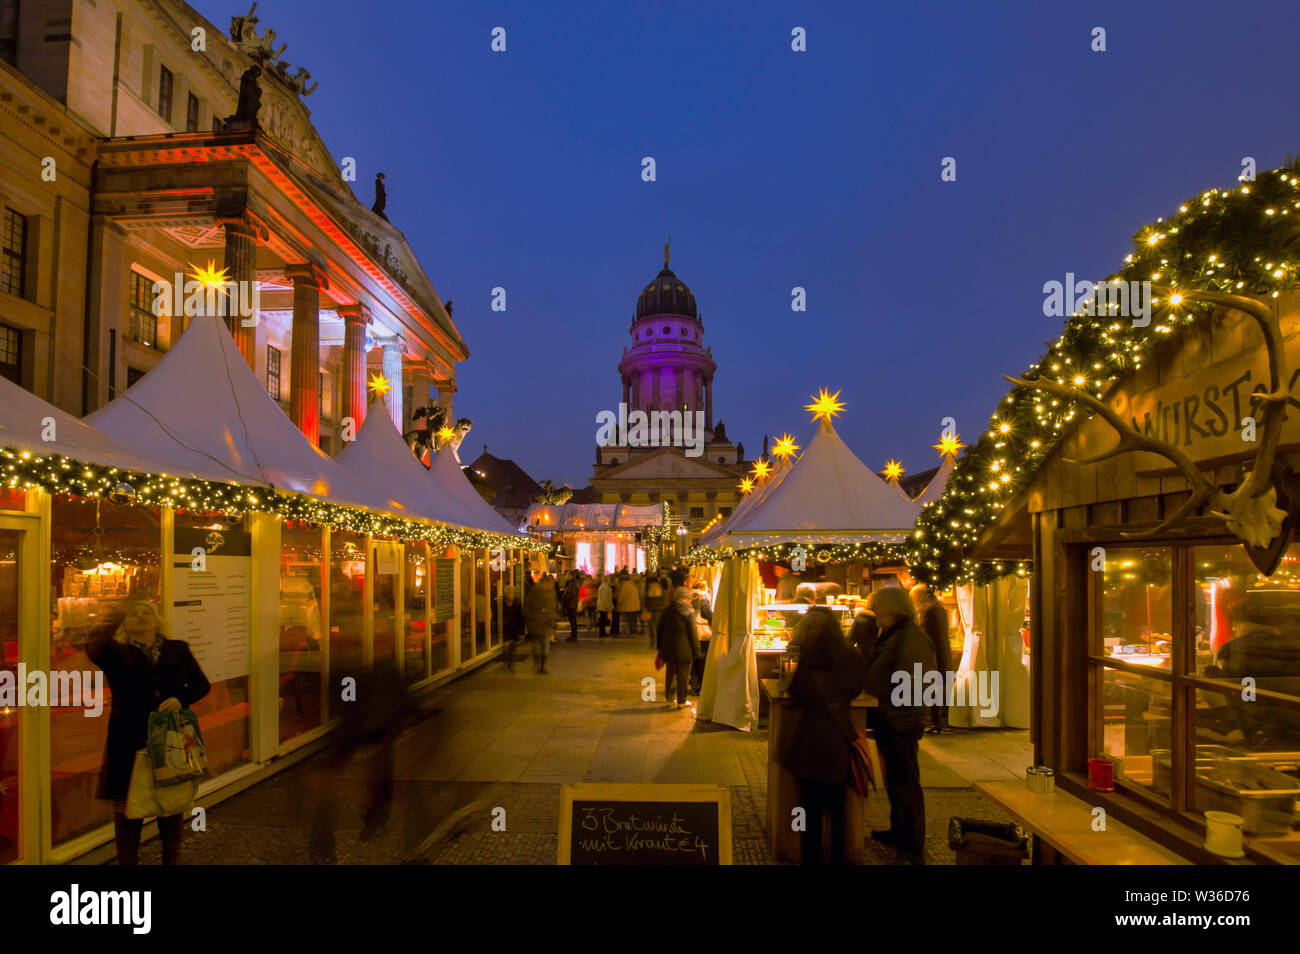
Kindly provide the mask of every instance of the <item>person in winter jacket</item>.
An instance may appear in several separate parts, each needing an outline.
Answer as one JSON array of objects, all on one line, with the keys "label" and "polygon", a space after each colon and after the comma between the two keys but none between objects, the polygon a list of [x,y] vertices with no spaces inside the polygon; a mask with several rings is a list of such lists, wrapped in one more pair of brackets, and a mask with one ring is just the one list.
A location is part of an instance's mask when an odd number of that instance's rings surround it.
[{"label": "person in winter jacket", "polygon": [[674,592],[668,579],[659,575],[649,576],[645,586],[645,595],[644,608],[650,612],[649,631],[651,645],[655,644],[658,627],[659,617],[672,601],[674,597]]},{"label": "person in winter jacket", "polygon": [[867,711],[884,765],[891,812],[890,829],[872,832],[873,839],[896,848],[906,863],[923,864],[925,825],[924,802],[919,773],[918,742],[930,717],[924,705],[915,704],[923,687],[913,685],[915,665],[919,663],[923,674],[935,669],[934,647],[928,635],[916,623],[912,601],[901,587],[887,587],[872,594],[870,605],[880,631],[870,656],[864,681],[865,689],[878,699],[878,706]]},{"label": "person in winter jacket", "polygon": [[596,608],[598,616],[598,638],[605,638],[609,635],[607,629],[614,610],[614,590],[609,575],[604,575],[601,580],[596,597]]},{"label": "person in winter jacket", "polygon": [[[683,587],[675,590],[673,603],[660,614],[655,635],[657,649],[665,664],[665,695],[671,708],[676,709],[686,706],[688,682],[691,664],[700,655],[700,651],[695,614],[690,604],[691,591]],[[675,702],[672,696],[672,691],[675,686],[676,691]]]},{"label": "person in winter jacket", "polygon": [[828,613],[809,613],[800,646],[799,663],[789,685],[789,694],[798,714],[778,744],[777,761],[799,780],[801,803],[806,813],[806,826],[801,839],[801,864],[821,865],[823,813],[829,813],[831,829],[829,864],[843,864],[846,835],[845,803],[847,785],[852,772],[851,747],[856,737],[849,706],[862,689],[866,668],[860,656],[847,644],[833,615]]},{"label": "person in winter jacket", "polygon": [[638,627],[638,616],[641,609],[641,603],[636,582],[629,576],[624,576],[619,585],[616,595],[617,610],[628,635],[636,634]]},{"label": "person in winter jacket", "polygon": [[[935,654],[936,666],[939,672],[946,673],[952,669],[948,614],[927,584],[919,583],[911,588],[910,595],[917,615],[918,623],[931,639]],[[932,707],[930,711],[930,725],[925,728],[926,732],[938,734],[947,727],[948,711],[946,704]]]},{"label": "person in winter jacket", "polygon": [[565,614],[569,622],[571,630],[570,635],[566,641],[571,642],[577,641],[578,617],[581,584],[579,578],[579,573],[575,570],[569,574],[562,590],[561,599]]},{"label": "person in winter jacket", "polygon": [[[103,764],[96,797],[112,802],[117,859],[120,865],[138,865],[138,851],[144,820],[125,818],[126,800],[137,751],[147,747],[149,715],[153,712],[175,712],[189,707],[209,693],[209,683],[186,642],[164,637],[160,615],[152,603],[141,601],[130,604],[115,631],[111,626],[98,630],[87,647],[88,656],[104,673],[112,699]],[[181,813],[157,819],[163,845],[162,859],[164,865],[178,865],[185,817]]]},{"label": "person in winter jacket", "polygon": [[504,655],[508,671],[513,671],[514,654],[518,643],[523,638],[525,626],[522,606],[519,601],[517,587],[508,584],[503,591],[503,602],[502,617],[505,646]]},{"label": "person in winter jacket", "polygon": [[534,641],[537,662],[536,671],[542,674],[547,674],[545,666],[556,624],[557,604],[553,577],[544,573],[528,593],[524,602],[523,613],[529,637]]},{"label": "person in winter jacket", "polygon": [[581,578],[581,583],[579,595],[579,611],[585,614],[588,629],[595,628],[596,624],[596,607],[595,603],[597,588],[597,582],[595,578],[584,574]]}]

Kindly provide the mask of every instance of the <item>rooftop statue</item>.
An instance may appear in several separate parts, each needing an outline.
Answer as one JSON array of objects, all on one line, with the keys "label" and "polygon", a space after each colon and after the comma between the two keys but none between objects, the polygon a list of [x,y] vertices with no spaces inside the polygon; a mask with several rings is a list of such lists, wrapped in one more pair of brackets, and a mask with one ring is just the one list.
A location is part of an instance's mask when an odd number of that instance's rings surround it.
[{"label": "rooftop statue", "polygon": [[260,109],[262,92],[258,79],[263,73],[259,66],[250,66],[241,76],[236,112],[226,120],[227,127],[258,128],[258,114]]},{"label": "rooftop statue", "polygon": [[274,47],[277,32],[269,29],[259,35],[256,27],[260,21],[254,14],[258,3],[254,2],[247,15],[231,17],[230,37],[243,52],[259,60],[277,60],[287,48],[287,44],[282,44],[277,51]]}]

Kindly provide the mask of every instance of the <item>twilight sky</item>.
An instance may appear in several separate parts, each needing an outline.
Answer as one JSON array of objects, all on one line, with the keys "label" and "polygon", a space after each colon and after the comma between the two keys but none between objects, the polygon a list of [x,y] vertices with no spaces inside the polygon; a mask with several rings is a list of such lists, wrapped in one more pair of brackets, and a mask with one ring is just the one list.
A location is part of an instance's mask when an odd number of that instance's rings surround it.
[{"label": "twilight sky", "polygon": [[[875,469],[897,456],[911,472],[934,466],[941,418],[955,416],[962,439],[976,438],[1008,387],[1001,374],[1019,374],[1059,332],[1061,320],[1043,316],[1043,282],[1101,278],[1119,268],[1133,232],[1204,189],[1234,185],[1246,155],[1268,170],[1300,150],[1294,47],[1300,9],[1292,0],[1231,4],[1183,0],[1100,2],[661,2],[383,2],[262,0],[256,14],[321,85],[306,104],[333,157],[357,157],[357,198],[370,205],[375,172],[386,172],[389,220],[405,233],[469,345],[471,357],[460,366],[456,413],[476,420],[461,455],[467,463],[483,449],[514,459],[534,476],[584,486],[590,478],[598,410],[616,408],[621,395],[617,369],[638,293],[662,266],[662,246],[671,232],[673,271],[695,291],[717,368],[714,413],[753,457],[766,434],[813,432],[803,405],[818,388],[842,389],[838,430],[855,453]],[[191,0],[223,30],[248,2]],[[807,313],[791,312],[792,287],[807,288]],[[490,311],[492,287],[507,289],[507,312]],[[807,30],[807,52],[791,51],[791,29]],[[956,158],[956,182],[940,181],[943,157]],[[657,161],[657,182],[640,179],[644,155]],[[496,26],[506,28],[506,53],[489,49]],[[1092,29],[1106,29],[1106,52],[1092,52]]]}]

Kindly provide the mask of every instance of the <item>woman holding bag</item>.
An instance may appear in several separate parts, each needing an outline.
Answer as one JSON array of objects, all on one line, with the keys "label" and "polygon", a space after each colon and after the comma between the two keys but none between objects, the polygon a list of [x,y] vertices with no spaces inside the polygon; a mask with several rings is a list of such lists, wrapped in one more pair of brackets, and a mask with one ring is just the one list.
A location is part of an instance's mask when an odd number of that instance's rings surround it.
[{"label": "woman holding bag", "polygon": [[[185,642],[164,637],[158,611],[150,602],[138,601],[128,605],[125,616],[109,640],[107,627],[86,647],[89,656],[104,672],[112,697],[105,752],[97,797],[112,801],[118,864],[136,866],[144,818],[127,818],[126,803],[138,752],[148,745],[149,716],[153,712],[176,712],[207,696],[211,686]],[[184,822],[183,812],[157,818],[163,845],[163,864],[178,865]]]}]

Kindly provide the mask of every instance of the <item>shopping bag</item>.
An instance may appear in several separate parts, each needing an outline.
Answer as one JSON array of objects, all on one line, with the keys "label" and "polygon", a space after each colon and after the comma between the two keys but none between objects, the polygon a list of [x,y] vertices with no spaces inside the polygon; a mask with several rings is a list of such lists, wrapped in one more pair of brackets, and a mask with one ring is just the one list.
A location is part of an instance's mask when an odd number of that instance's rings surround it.
[{"label": "shopping bag", "polygon": [[197,715],[188,708],[175,712],[152,712],[149,717],[148,750],[152,763],[156,787],[162,788],[205,777],[208,773]]},{"label": "shopping bag", "polygon": [[136,754],[127,794],[125,814],[127,818],[136,819],[174,815],[188,811],[195,799],[198,784],[197,780],[191,780],[160,789],[155,782],[153,762],[148,749],[141,749]]},{"label": "shopping bag", "polygon": [[856,736],[850,747],[852,771],[851,785],[858,796],[867,797],[872,787],[880,788],[882,783],[874,741],[864,734],[861,730],[856,730]]},{"label": "shopping bag", "polygon": [[664,668],[665,662],[663,658],[661,653],[657,653],[655,659],[655,666],[656,670]]}]

